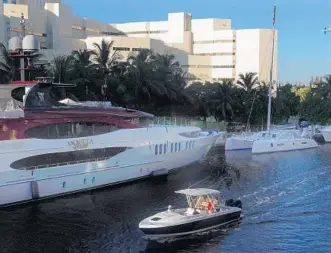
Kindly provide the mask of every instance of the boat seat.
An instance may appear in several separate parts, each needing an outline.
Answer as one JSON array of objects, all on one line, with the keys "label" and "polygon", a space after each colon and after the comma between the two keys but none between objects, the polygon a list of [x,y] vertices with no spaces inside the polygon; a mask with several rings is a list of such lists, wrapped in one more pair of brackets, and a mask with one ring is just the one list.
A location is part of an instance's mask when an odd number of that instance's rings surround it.
[{"label": "boat seat", "polygon": [[199,214],[199,212],[194,210],[195,209],[190,207],[188,208],[187,209],[185,213],[186,215],[190,215]]}]

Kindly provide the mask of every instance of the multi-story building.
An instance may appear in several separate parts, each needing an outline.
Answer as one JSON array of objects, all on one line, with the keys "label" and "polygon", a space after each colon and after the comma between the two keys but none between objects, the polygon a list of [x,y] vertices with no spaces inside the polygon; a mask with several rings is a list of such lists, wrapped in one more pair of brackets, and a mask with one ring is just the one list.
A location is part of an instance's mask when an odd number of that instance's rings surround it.
[{"label": "multi-story building", "polygon": [[[103,39],[114,41],[113,48],[125,59],[131,52],[136,52],[143,48],[151,49],[157,53],[164,54],[173,54],[187,72],[190,80],[201,80],[218,81],[226,79],[236,79],[240,73],[256,72],[262,81],[268,81],[271,61],[272,29],[251,29],[235,30],[231,28],[231,19],[192,19],[192,15],[187,13],[169,13],[167,21],[125,23],[121,24],[108,24],[89,19],[72,16],[71,7],[61,4],[61,0],[12,0],[8,0],[3,6],[4,15],[0,20],[0,41],[7,43],[10,37],[16,36],[20,31],[20,18],[22,13],[26,19],[26,34],[33,34],[39,37],[42,52],[48,60],[59,54],[69,54],[72,50],[81,49],[92,49],[94,42],[98,43]],[[277,31],[276,34],[273,74],[273,79],[277,80]]]}]

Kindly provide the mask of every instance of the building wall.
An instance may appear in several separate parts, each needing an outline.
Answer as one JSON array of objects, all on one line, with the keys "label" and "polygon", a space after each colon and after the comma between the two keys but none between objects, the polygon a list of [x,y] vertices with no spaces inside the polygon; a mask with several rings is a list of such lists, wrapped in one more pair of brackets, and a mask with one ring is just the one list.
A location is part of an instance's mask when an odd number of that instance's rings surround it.
[{"label": "building wall", "polygon": [[96,48],[92,45],[95,43],[100,44],[102,40],[109,42],[113,42],[112,51],[116,51],[116,53],[120,58],[122,60],[126,60],[127,57],[138,52],[142,49],[150,49],[157,53],[164,54],[164,44],[160,41],[156,40],[152,40],[148,38],[135,38],[131,37],[109,36],[104,36],[102,37],[88,37],[85,41],[86,49],[94,50]]},{"label": "building wall", "polygon": [[[250,29],[246,30],[231,30],[231,19],[192,19],[192,15],[185,12],[169,13],[167,21],[145,22],[133,22],[121,24],[109,24],[90,19],[72,16],[72,10],[70,6],[62,5],[60,0],[19,0],[15,1],[22,4],[4,4],[4,20],[0,20],[0,25],[5,32],[9,28],[8,32],[0,33],[0,40],[8,41],[9,37],[16,36],[20,28],[20,16],[22,12],[27,20],[27,32],[39,36],[42,49],[46,50],[46,55],[59,54],[69,54],[72,50],[93,48],[93,43],[100,43],[103,38],[114,42],[113,48],[125,59],[129,55],[137,52],[142,48],[151,49],[157,53],[173,54],[183,68],[189,72],[191,79],[214,81],[219,81],[227,79],[236,79],[240,73],[254,72],[258,73],[260,79],[266,81],[269,77],[269,73],[271,49],[271,30]],[[274,79],[277,80],[277,42],[276,40],[274,64]]]},{"label": "building wall", "polygon": [[0,15],[0,42],[7,46],[8,39],[7,36],[5,28],[6,28],[6,21],[7,19],[4,15]]},{"label": "building wall", "polygon": [[4,14],[3,5],[3,0],[0,0],[0,16]]},{"label": "building wall", "polygon": [[56,3],[46,3],[45,8],[47,11],[47,25],[48,49],[58,50],[63,54],[70,54],[73,49],[73,45],[72,30],[72,22],[71,7],[63,5]]},{"label": "building wall", "polygon": [[260,33],[258,29],[252,29],[248,30],[236,30],[236,50],[235,54],[236,60],[236,77],[242,74],[249,72],[253,72],[258,73],[260,68]]}]

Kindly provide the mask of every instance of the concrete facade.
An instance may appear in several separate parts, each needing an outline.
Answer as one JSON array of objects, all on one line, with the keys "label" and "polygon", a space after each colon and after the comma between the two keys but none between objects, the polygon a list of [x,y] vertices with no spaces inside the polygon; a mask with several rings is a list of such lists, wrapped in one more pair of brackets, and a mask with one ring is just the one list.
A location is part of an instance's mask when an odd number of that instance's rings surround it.
[{"label": "concrete facade", "polygon": [[[61,0],[12,0],[12,3],[3,4],[4,17],[0,15],[0,41],[7,45],[9,38],[20,33],[20,17],[22,12],[26,19],[26,33],[38,36],[41,43],[42,54],[49,59],[61,54],[69,54],[72,50],[83,49],[93,49],[93,43],[98,43],[103,39],[114,42],[113,49],[124,59],[130,54],[144,48],[151,49],[157,53],[164,54],[173,54],[187,73],[188,80],[219,81],[230,79],[235,80],[239,74],[249,72],[256,72],[261,81],[268,81],[271,58],[272,30],[262,29],[232,30],[230,19],[216,19],[212,18],[200,19],[192,19],[192,15],[187,13],[169,13],[166,21],[146,22],[134,22],[119,24],[109,24],[90,19],[72,16],[72,7],[61,4]],[[277,32],[276,34],[273,79],[277,81]]]}]

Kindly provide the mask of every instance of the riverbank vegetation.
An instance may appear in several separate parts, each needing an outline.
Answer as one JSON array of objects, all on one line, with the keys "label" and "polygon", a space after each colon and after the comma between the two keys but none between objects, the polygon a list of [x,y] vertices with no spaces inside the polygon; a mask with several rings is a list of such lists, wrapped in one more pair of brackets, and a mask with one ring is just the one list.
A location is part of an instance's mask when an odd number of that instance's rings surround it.
[{"label": "riverbank vegetation", "polygon": [[[205,118],[212,116],[218,121],[233,122],[240,122],[244,124],[257,125],[266,124],[268,93],[268,85],[259,81],[255,73],[248,73],[239,76],[238,81],[226,80],[219,82],[199,82],[187,83],[187,74],[180,66],[173,55],[164,55],[156,54],[149,50],[144,49],[129,56],[124,62],[117,53],[112,51],[112,43],[103,40],[100,44],[94,44],[94,50],[85,50],[73,51],[71,55],[56,56],[51,65],[34,67],[28,76],[31,80],[37,76],[53,76],[56,82],[76,84],[76,88],[67,90],[71,99],[84,100],[101,100],[110,101],[115,105],[144,110],[160,116],[171,116],[176,115]],[[292,116],[301,116],[315,123],[329,123],[331,118],[331,75],[327,75],[324,79],[309,86],[297,87],[290,84],[282,85],[273,91],[272,106],[272,123],[284,123]],[[7,83],[11,80],[17,78],[17,62],[11,59],[5,47],[0,44],[0,83]]]}]

